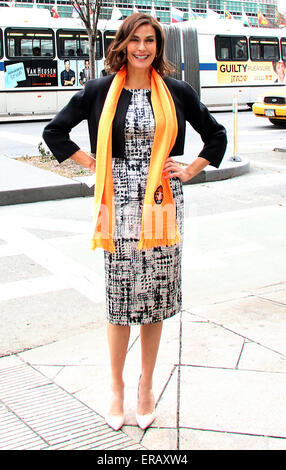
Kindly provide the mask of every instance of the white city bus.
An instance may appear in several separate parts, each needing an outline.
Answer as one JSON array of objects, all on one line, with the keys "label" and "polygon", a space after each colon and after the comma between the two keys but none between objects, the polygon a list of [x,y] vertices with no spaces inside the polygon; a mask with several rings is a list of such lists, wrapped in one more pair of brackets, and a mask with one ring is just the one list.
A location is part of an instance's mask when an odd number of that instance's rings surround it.
[{"label": "white city bus", "polygon": [[[200,95],[201,100],[208,106],[228,106],[232,105],[234,93],[238,95],[238,103],[242,105],[251,105],[256,99],[257,95],[277,86],[284,86],[275,70],[277,62],[286,60],[286,28],[279,29],[244,27],[239,20],[217,20],[210,22],[206,20],[194,20],[196,21],[179,23],[171,33],[172,38],[168,50],[168,55],[177,65],[182,64],[181,69],[177,76],[193,85]],[[167,32],[167,37],[171,34]]]},{"label": "white city bus", "polygon": [[[48,9],[20,8],[0,8],[0,116],[24,115],[53,114],[63,107],[74,93],[84,86],[85,78],[84,70],[89,58],[89,45],[87,33],[79,19],[69,18],[52,18]],[[96,45],[96,77],[100,76],[104,68],[104,60],[105,52],[109,44],[113,39],[119,23],[100,20],[98,26],[98,31]],[[67,77],[72,79],[65,81]]]},{"label": "white city bus", "polygon": [[[73,94],[84,86],[84,82],[81,78],[89,55],[88,36],[80,20],[72,18],[52,18],[48,9],[20,8],[0,8],[0,116],[15,116],[50,115],[55,113],[64,106]],[[243,105],[252,105],[258,94],[276,86],[284,86],[275,70],[276,62],[286,60],[286,29],[257,28],[243,27],[238,20],[196,20],[172,25],[163,25],[166,35],[166,49],[168,58],[173,62],[177,70],[175,76],[188,82],[196,89],[202,101],[208,106],[232,106],[234,92],[238,94],[238,104]],[[98,35],[96,47],[96,76],[103,74],[105,52],[121,22],[100,20],[98,26]]]}]

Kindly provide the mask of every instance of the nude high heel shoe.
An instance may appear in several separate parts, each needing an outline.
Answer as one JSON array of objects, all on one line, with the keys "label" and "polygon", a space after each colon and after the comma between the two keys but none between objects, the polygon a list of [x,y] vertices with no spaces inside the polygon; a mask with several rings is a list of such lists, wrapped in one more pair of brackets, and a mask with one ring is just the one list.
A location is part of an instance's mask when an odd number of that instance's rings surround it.
[{"label": "nude high heel shoe", "polygon": [[136,420],[139,427],[143,430],[147,429],[153,422],[155,419],[156,417],[155,408],[152,412],[147,414],[141,415],[137,413],[136,414]]},{"label": "nude high heel shoe", "polygon": [[123,426],[124,422],[124,415],[106,415],[105,418],[106,423],[114,430],[117,431]]},{"label": "nude high heel shoe", "polygon": [[[155,419],[156,417],[155,406],[153,410],[151,413],[143,414],[144,415],[138,414],[136,411],[136,420],[139,427],[143,430],[147,429],[153,422]],[[138,386],[138,399],[139,397],[139,388],[141,376],[140,375]]]},{"label": "nude high heel shoe", "polygon": [[108,414],[108,412],[105,416],[105,420],[108,425],[114,430],[117,431],[123,426],[125,419],[124,413],[120,414]]}]

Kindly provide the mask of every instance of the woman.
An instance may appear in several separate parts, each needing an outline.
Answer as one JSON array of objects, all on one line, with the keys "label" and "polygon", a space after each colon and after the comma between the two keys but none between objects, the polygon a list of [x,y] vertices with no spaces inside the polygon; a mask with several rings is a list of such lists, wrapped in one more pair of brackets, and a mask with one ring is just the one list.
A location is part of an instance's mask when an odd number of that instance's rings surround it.
[{"label": "woman", "polygon": [[[155,420],[155,405],[152,387],[153,374],[160,341],[163,321],[179,312],[181,308],[181,253],[183,229],[183,207],[182,184],[197,175],[208,163],[218,167],[223,157],[226,146],[225,129],[215,121],[192,88],[186,83],[167,77],[173,70],[164,55],[164,36],[161,26],[151,15],[135,13],[124,20],[109,50],[106,61],[106,68],[110,73],[105,77],[87,82],[85,89],[74,96],[69,103],[46,127],[43,135],[47,144],[60,162],[69,157],[94,171],[97,165],[95,195],[95,224],[93,247],[104,247],[107,312],[107,333],[110,355],[112,396],[106,421],[114,429],[120,429],[124,422],[124,390],[123,371],[129,339],[131,324],[140,324],[141,352],[141,374],[138,386],[137,423],[144,430]],[[170,156],[183,155],[186,120],[200,133],[204,144],[202,152],[190,165],[183,167],[174,161]],[[96,160],[80,149],[69,137],[69,131],[84,118],[88,120],[91,147],[91,151],[96,154]]]}]

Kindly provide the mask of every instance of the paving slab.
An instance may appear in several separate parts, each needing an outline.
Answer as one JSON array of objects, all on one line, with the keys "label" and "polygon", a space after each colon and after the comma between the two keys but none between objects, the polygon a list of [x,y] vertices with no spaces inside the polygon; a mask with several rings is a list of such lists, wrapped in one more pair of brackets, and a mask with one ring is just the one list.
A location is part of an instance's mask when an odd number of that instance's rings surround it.
[{"label": "paving slab", "polygon": [[209,306],[207,312],[201,308],[194,308],[191,312],[199,314],[203,317],[207,315],[208,320],[229,330],[235,332],[248,340],[253,341],[281,354],[286,355],[286,350],[285,339],[286,335],[285,318],[286,304],[274,302],[254,296],[219,303]]},{"label": "paving slab", "polygon": [[270,372],[277,372],[286,373],[286,359],[285,355],[275,352],[259,344],[249,341],[245,341],[241,355],[240,355],[238,367],[241,370],[252,370]]},{"label": "paving slab", "polygon": [[1,418],[0,437],[0,450],[70,450],[119,450],[142,450],[141,446],[121,431],[113,431],[98,414],[49,380],[42,374],[19,360],[10,361],[3,357],[0,361],[0,379],[1,383],[0,396],[0,414]]},{"label": "paving slab", "polygon": [[186,428],[257,435],[273,437],[286,438],[286,422],[284,410],[286,403],[286,374],[275,374],[275,381],[272,373],[211,368],[195,367],[186,366],[181,368],[180,422],[180,426]]},{"label": "paving slab", "polygon": [[[214,449],[217,451],[242,451],[240,450],[249,451],[285,451],[285,439],[271,437],[267,437],[248,434],[243,434],[228,432],[223,432],[208,430],[198,430],[183,428],[180,429],[180,450],[209,451]],[[263,460],[265,453],[259,454]]]},{"label": "paving slab", "polygon": [[216,325],[210,322],[203,322],[203,323],[188,321],[187,313],[183,312],[184,327],[182,330],[182,341],[181,364],[188,365],[212,367],[216,367],[235,368],[239,359],[244,342],[244,337],[235,334],[222,326]]}]

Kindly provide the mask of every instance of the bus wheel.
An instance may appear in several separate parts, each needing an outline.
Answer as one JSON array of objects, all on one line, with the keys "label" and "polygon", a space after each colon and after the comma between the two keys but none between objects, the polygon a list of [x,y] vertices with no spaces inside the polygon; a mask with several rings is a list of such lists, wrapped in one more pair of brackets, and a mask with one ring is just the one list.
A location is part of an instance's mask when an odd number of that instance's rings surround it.
[{"label": "bus wheel", "polygon": [[285,127],[286,125],[286,120],[272,119],[269,118],[269,121],[276,126],[283,127]]}]

